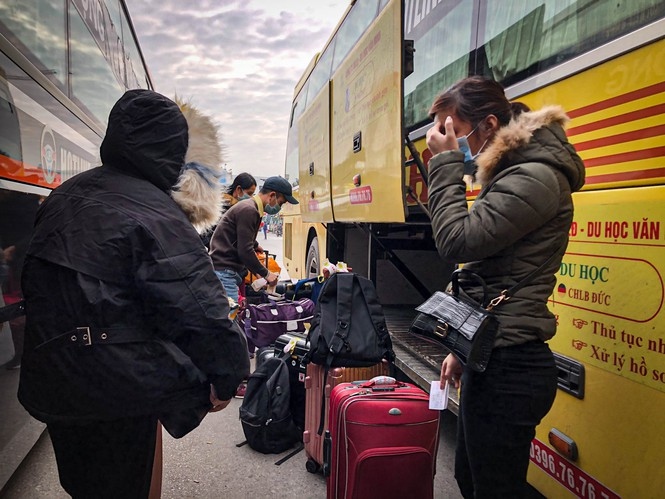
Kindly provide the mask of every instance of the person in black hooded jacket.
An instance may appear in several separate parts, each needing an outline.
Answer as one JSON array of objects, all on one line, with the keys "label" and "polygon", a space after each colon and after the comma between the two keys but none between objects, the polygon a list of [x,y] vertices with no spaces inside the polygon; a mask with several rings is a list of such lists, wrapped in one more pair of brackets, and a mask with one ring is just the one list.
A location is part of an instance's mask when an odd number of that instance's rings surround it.
[{"label": "person in black hooded jacket", "polygon": [[158,419],[176,439],[196,428],[207,412],[224,409],[249,370],[244,335],[229,319],[228,299],[197,233],[220,217],[221,193],[217,179],[221,156],[216,130],[212,122],[187,103],[180,105],[151,90],[126,91],[110,112],[107,131],[100,150],[103,165],[73,177],[50,194],[38,211],[33,238],[27,251],[22,282],[26,305],[26,334],[18,397],[32,416],[46,423],[54,447],[61,484],[72,497],[148,497]]}]

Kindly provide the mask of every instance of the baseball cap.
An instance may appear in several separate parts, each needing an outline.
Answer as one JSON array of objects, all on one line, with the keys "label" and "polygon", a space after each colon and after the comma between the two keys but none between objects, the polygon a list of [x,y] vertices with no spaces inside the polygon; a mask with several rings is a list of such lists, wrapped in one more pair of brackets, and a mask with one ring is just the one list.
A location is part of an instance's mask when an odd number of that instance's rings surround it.
[{"label": "baseball cap", "polygon": [[279,176],[274,176],[266,179],[262,187],[264,189],[270,191],[274,191],[279,193],[285,196],[286,201],[291,204],[299,204],[299,202],[293,197],[292,192],[292,187],[290,183],[285,179]]}]

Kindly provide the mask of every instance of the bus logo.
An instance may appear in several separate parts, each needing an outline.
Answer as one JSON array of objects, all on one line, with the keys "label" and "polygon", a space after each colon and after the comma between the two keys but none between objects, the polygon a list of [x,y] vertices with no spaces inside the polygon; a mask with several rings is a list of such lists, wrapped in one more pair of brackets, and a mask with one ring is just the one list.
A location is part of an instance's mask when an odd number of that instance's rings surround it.
[{"label": "bus logo", "polygon": [[54,135],[49,126],[45,126],[42,133],[41,140],[41,162],[40,166],[44,174],[44,179],[48,184],[52,184],[56,178],[57,164],[56,147]]}]

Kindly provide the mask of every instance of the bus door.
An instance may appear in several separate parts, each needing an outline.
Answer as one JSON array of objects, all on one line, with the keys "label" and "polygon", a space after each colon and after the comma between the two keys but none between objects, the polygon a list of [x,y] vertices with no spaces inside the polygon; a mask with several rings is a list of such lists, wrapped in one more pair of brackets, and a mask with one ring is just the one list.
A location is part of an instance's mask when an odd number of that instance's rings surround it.
[{"label": "bus door", "polygon": [[[402,1],[393,0],[384,7],[340,63],[332,77],[331,126],[331,190],[333,215],[336,222],[405,222],[405,210],[403,158],[402,103]],[[362,20],[352,19],[353,9],[338,32],[338,46],[345,36],[344,30],[351,30]],[[358,2],[354,9],[363,4]]]},{"label": "bus door", "polygon": [[332,221],[332,212],[330,191],[330,85],[327,81],[321,91],[308,106],[298,122],[299,160],[300,169],[299,176],[300,210],[303,220],[307,222],[327,222]]}]

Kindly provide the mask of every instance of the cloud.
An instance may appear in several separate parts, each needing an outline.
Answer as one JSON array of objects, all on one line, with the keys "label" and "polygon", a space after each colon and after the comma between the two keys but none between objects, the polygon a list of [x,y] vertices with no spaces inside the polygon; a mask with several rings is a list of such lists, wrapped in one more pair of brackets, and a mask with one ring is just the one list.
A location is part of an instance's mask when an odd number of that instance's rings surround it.
[{"label": "cloud", "polygon": [[314,4],[300,0],[220,0],[201,0],[186,2],[179,0],[126,0],[127,5],[156,90],[170,97],[177,95],[188,100],[213,117],[220,127],[225,150],[225,161],[235,174],[246,171],[259,176],[283,174],[288,122],[294,87],[315,53],[321,49],[348,5],[349,0],[331,0]]}]

